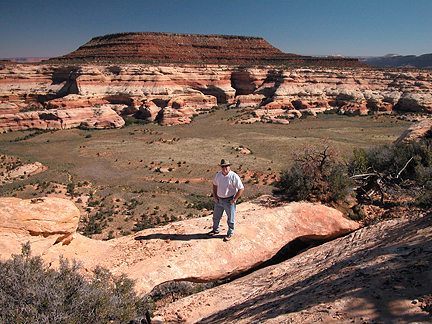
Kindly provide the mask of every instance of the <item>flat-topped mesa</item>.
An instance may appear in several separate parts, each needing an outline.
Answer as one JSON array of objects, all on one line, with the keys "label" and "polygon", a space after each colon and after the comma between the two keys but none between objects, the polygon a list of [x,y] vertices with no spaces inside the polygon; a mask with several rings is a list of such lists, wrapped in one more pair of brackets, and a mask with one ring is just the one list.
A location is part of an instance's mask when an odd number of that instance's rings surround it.
[{"label": "flat-topped mesa", "polygon": [[319,64],[329,65],[330,64],[346,66],[357,66],[364,65],[357,60],[341,58],[333,59],[324,59],[284,53],[271,45],[261,37],[222,35],[208,35],[144,32],[130,32],[128,33],[118,33],[95,37],[89,42],[80,47],[75,51],[63,56],[51,59],[55,61],[109,61],[113,60],[128,61],[168,62],[191,63],[244,64],[277,64],[291,62]]},{"label": "flat-topped mesa", "polygon": [[209,63],[246,63],[258,61],[271,62],[277,60],[282,60],[296,55],[286,54],[272,46],[261,37],[230,36],[224,35],[200,35],[147,32],[133,32],[129,33],[118,33],[95,37],[89,42],[80,47],[76,51],[55,59],[62,60],[110,60],[176,62]]}]

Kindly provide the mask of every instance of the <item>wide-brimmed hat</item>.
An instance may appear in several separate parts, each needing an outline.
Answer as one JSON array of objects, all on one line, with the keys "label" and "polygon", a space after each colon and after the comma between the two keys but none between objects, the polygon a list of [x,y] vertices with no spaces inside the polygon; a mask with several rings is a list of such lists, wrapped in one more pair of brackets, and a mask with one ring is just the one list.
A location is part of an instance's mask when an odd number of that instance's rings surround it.
[{"label": "wide-brimmed hat", "polygon": [[221,161],[219,165],[222,166],[227,166],[231,165],[231,164],[228,159],[221,159]]}]

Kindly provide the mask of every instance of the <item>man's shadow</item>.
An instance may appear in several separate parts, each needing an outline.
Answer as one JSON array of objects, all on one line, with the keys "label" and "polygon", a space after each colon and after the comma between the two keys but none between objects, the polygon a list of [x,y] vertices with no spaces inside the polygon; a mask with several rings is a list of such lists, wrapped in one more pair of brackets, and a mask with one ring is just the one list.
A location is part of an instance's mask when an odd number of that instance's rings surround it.
[{"label": "man's shadow", "polygon": [[154,239],[169,240],[188,241],[193,240],[206,239],[219,238],[219,239],[224,237],[224,235],[218,234],[220,235],[209,236],[208,234],[204,233],[199,233],[197,234],[153,234],[135,237],[135,240],[150,240]]}]

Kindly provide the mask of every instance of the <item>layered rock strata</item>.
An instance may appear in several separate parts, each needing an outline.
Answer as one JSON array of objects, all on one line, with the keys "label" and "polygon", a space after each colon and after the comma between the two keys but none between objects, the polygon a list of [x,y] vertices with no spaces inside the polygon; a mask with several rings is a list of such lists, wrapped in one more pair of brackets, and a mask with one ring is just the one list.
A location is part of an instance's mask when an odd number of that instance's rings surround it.
[{"label": "layered rock strata", "polygon": [[21,130],[36,129],[65,129],[77,127],[93,128],[97,129],[108,128],[119,128],[125,124],[124,120],[113,110],[108,107],[95,108],[91,107],[78,108],[65,110],[54,109],[28,112],[21,112],[14,114],[6,114],[0,115],[0,132],[5,132]]},{"label": "layered rock strata", "polygon": [[[20,248],[20,244],[29,240],[36,255],[41,255],[46,262],[54,266],[58,263],[60,256],[81,261],[85,269],[90,270],[99,264],[115,273],[123,273],[136,280],[138,292],[146,293],[163,282],[183,280],[205,282],[225,278],[245,271],[271,258],[285,245],[297,238],[321,240],[329,240],[357,229],[359,225],[352,221],[345,219],[340,212],[322,205],[305,203],[293,203],[274,208],[265,208],[265,198],[239,205],[236,217],[236,231],[231,241],[224,243],[222,234],[212,238],[206,234],[211,228],[211,217],[191,219],[174,223],[158,228],[147,229],[132,235],[107,241],[92,240],[75,233],[79,211],[68,201],[56,201],[46,198],[25,201],[14,198],[0,198],[0,219],[5,220],[4,225],[0,230],[0,252],[3,257],[8,257],[12,251],[16,253]],[[222,224],[221,233],[227,230],[226,224]]]},{"label": "layered rock strata", "polygon": [[271,67],[250,68],[224,65],[189,65],[169,64],[157,66],[140,64],[72,65],[68,66],[42,65],[2,64],[0,68],[0,130],[5,131],[33,128],[68,128],[85,122],[90,127],[120,127],[123,123],[117,115],[130,115],[164,124],[190,123],[194,115],[205,112],[217,104],[226,104],[247,110],[250,114],[237,122],[248,123],[257,121],[287,123],[290,118],[331,110],[346,114],[388,114],[394,111],[428,113],[432,112],[432,73],[428,71],[388,71],[356,68],[278,69]]},{"label": "layered rock strata", "polygon": [[261,37],[255,37],[228,35],[207,35],[149,32],[131,32],[127,33],[118,33],[95,37],[75,51],[63,56],[52,59],[50,61],[124,61],[129,62],[138,61],[161,62],[206,63],[231,64],[276,64],[293,64],[313,64],[343,66],[364,66],[357,59],[347,58],[317,58],[284,53],[271,45]]}]

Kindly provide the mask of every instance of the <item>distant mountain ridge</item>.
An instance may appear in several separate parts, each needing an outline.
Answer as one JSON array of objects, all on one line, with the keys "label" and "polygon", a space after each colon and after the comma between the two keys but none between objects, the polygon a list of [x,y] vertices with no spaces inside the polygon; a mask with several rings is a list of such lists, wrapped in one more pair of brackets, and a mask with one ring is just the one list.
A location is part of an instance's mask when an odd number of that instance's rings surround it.
[{"label": "distant mountain ridge", "polygon": [[413,55],[409,55],[405,56],[394,54],[390,54],[380,57],[362,57],[358,58],[360,62],[370,65],[375,66],[387,67],[408,68],[428,69],[432,69],[432,54],[424,54],[419,56]]},{"label": "distant mountain ridge", "polygon": [[23,63],[35,63],[47,60],[50,58],[48,57],[16,57],[12,58],[5,58],[2,60],[7,61]]}]

